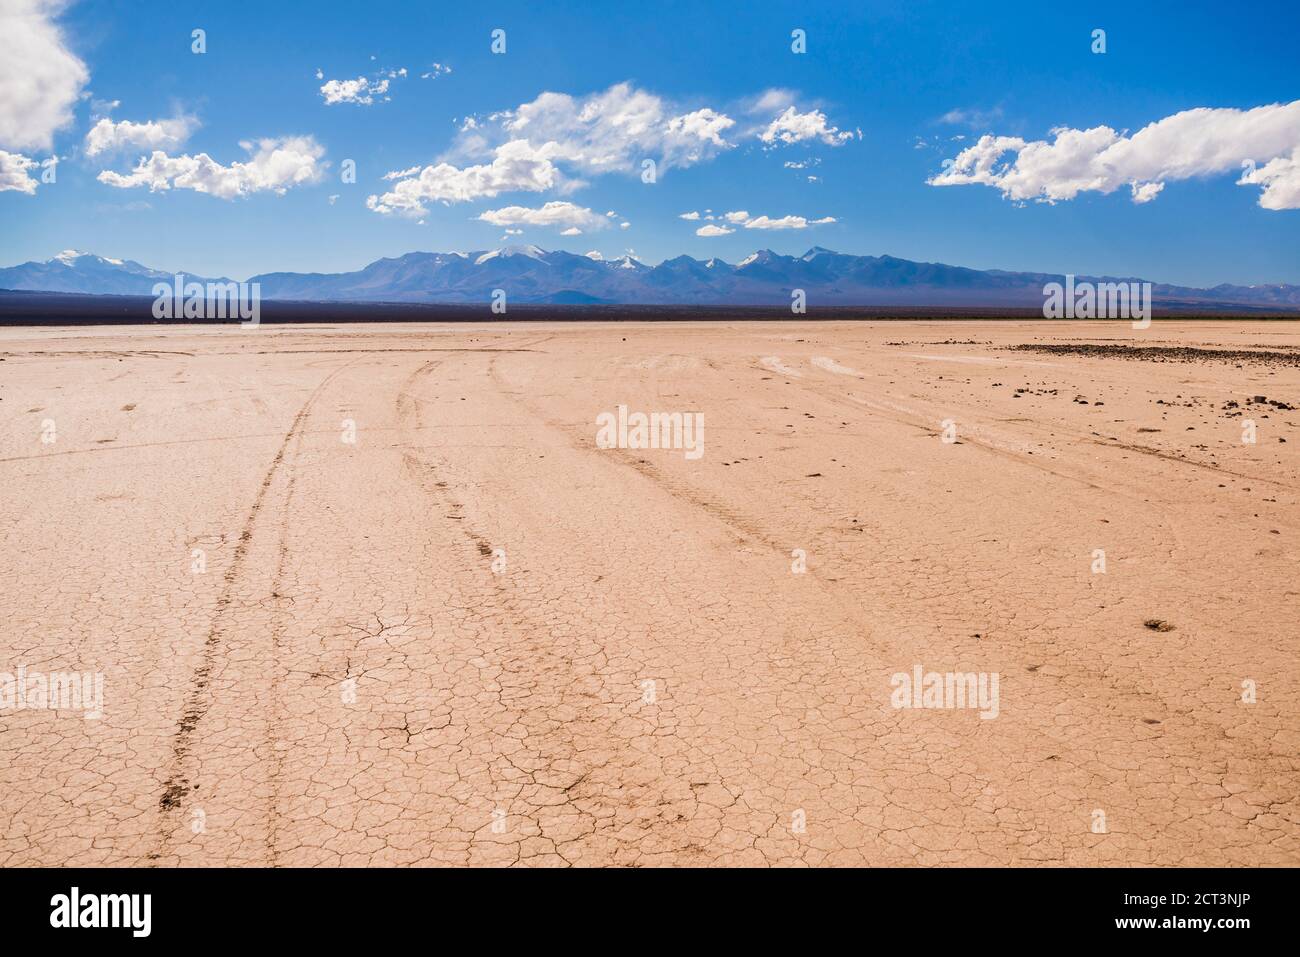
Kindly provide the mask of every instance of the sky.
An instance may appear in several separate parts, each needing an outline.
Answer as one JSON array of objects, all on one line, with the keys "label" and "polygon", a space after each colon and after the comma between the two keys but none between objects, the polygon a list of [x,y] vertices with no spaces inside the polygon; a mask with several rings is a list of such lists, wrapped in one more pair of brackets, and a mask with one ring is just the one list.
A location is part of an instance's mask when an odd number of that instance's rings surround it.
[{"label": "sky", "polygon": [[0,1],[0,267],[79,249],[164,270],[241,279],[271,271],[340,272],[411,251],[481,251],[515,243],[656,262],[679,255],[737,261],[759,248],[798,256],[812,246],[982,268],[1131,276],[1192,286],[1300,281],[1300,3],[1152,3],[620,3],[204,3]]}]

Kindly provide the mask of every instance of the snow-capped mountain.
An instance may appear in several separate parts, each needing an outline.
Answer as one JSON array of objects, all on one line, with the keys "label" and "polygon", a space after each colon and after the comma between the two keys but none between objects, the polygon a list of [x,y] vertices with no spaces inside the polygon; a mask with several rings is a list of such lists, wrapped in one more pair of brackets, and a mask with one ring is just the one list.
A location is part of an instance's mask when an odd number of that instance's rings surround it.
[{"label": "snow-capped mountain", "polygon": [[[114,259],[69,249],[44,262],[29,262],[0,271],[0,288],[7,289],[96,294],[151,295],[152,286],[158,282],[173,283],[175,274],[148,268],[135,261]],[[186,281],[206,282],[230,280],[207,278],[186,273]]]},{"label": "snow-capped mountain", "polygon": [[[263,298],[284,300],[458,303],[487,303],[500,288],[512,303],[591,303],[701,305],[789,305],[793,289],[804,289],[809,305],[1041,307],[1045,283],[1063,281],[1062,275],[975,269],[882,256],[854,256],[816,246],[797,257],[761,249],[733,265],[716,258],[700,261],[684,254],[651,266],[628,255],[614,260],[521,244],[492,250],[442,253],[417,252],[376,261],[359,270],[342,273],[265,273],[248,279],[260,283]],[[85,293],[150,295],[154,282],[172,280],[173,275],[139,265],[70,250],[44,262],[32,262],[0,270],[0,289]],[[1176,305],[1300,309],[1300,285],[1241,286],[1223,285],[1205,289],[1152,284],[1156,304]],[[1079,277],[1080,281],[1139,281],[1131,278]],[[215,281],[187,274],[187,278],[202,282]]]}]

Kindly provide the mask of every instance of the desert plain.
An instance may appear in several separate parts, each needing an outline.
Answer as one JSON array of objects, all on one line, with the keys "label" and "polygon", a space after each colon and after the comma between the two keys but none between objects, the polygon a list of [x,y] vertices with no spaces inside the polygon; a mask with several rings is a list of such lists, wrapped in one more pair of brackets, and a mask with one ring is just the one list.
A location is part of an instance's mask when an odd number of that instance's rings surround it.
[{"label": "desert plain", "polygon": [[[1158,321],[1144,331],[1125,323],[953,321],[61,327],[0,329],[0,674],[97,674],[103,682],[99,714],[5,698],[0,709],[0,866],[127,865],[1298,865],[1300,848],[1300,321]],[[702,415],[703,451],[599,447],[596,421],[618,409]],[[897,707],[895,677],[917,671],[997,676],[997,708]]]}]

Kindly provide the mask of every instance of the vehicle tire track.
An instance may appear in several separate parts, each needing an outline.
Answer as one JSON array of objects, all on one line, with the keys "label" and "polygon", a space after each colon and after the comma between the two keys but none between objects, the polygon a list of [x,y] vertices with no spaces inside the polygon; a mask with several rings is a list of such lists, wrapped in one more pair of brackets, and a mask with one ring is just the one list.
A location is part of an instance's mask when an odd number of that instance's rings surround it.
[{"label": "vehicle tire track", "polygon": [[216,610],[202,646],[200,662],[191,675],[180,717],[172,739],[170,763],[158,802],[158,817],[155,850],[147,856],[152,860],[158,860],[169,848],[179,813],[186,797],[196,786],[191,782],[197,773],[190,760],[196,731],[212,703],[211,681],[229,622],[235,588],[243,575],[250,543],[269,490],[281,468],[292,443],[301,433],[316,400],[331,382],[349,366],[350,361],[328,373],[310,394],[295,416],[266,472],[244,521],[231,562],[224,575]]},{"label": "vehicle tire track", "polygon": [[[705,513],[722,527],[738,546],[747,547],[759,546],[770,550],[784,561],[788,561],[787,543],[770,533],[739,508],[714,500],[695,488],[676,480],[643,457],[639,451],[617,449],[597,450],[590,433],[582,433],[570,422],[558,422],[502,380],[495,355],[490,361],[488,373],[496,389],[549,429],[565,437],[571,448],[581,452],[605,457],[635,471],[655,486],[679,501]],[[883,659],[897,652],[898,648],[881,637],[879,616],[870,614],[853,598],[827,580],[814,568],[808,568],[805,573],[823,592],[829,605],[857,627],[864,641],[870,640],[872,654]]]}]

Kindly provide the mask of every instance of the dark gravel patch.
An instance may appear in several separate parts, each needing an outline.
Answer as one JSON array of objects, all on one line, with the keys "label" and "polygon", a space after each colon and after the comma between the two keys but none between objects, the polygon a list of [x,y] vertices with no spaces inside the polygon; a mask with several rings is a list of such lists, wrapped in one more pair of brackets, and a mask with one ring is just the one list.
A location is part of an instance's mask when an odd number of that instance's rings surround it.
[{"label": "dark gravel patch", "polygon": [[1072,355],[1102,358],[1119,358],[1157,362],[1197,362],[1216,361],[1300,367],[1300,350],[1290,351],[1215,349],[1194,347],[1138,346],[1114,343],[1100,344],[1094,343],[1046,344],[1033,343],[1010,346],[1015,350],[1061,355]]}]

